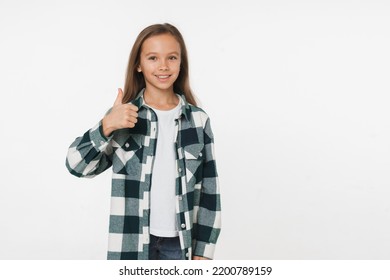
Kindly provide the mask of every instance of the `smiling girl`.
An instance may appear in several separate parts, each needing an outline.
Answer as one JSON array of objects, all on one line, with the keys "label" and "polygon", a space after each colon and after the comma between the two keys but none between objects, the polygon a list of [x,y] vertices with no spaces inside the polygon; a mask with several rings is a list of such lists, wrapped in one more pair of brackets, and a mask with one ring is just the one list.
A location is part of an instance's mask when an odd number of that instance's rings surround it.
[{"label": "smiling girl", "polygon": [[214,152],[214,141],[208,115],[198,107],[189,85],[188,57],[183,37],[175,27],[169,24],[156,24],[146,28],[138,35],[130,54],[124,91],[118,88],[118,94],[113,106],[98,124],[76,139],[69,148],[66,165],[70,173],[78,177],[94,177],[112,166],[113,171],[109,233],[108,259],[213,259],[215,246],[220,232],[220,194]]}]

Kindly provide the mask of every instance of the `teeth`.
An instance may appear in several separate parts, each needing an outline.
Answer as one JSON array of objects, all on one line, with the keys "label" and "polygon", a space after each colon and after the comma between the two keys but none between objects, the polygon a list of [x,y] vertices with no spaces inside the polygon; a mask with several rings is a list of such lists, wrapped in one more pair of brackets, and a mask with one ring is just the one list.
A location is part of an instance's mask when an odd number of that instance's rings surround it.
[{"label": "teeth", "polygon": [[158,78],[163,79],[168,78],[170,76],[168,75],[164,76],[157,76]]}]

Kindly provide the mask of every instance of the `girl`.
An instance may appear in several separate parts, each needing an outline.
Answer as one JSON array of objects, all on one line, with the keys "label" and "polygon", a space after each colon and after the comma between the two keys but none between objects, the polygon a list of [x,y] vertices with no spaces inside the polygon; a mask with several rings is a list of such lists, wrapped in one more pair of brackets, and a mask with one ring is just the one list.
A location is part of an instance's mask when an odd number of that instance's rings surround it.
[{"label": "girl", "polygon": [[138,35],[130,54],[124,91],[119,89],[114,105],[97,125],[75,140],[69,148],[66,165],[70,173],[78,177],[94,177],[112,166],[112,190],[109,233],[108,259],[212,259],[215,247],[220,231],[220,197],[213,143],[213,136],[208,115],[197,106],[189,85],[187,52],[181,33],[171,24],[156,24],[146,28]]}]

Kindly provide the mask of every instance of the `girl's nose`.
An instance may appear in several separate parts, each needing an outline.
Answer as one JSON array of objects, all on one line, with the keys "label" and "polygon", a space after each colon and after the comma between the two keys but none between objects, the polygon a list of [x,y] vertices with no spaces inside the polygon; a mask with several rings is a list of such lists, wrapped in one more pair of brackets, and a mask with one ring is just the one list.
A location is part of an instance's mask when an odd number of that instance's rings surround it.
[{"label": "girl's nose", "polygon": [[159,70],[165,71],[163,70],[168,70],[168,67],[166,62],[164,61],[162,61],[159,67]]}]

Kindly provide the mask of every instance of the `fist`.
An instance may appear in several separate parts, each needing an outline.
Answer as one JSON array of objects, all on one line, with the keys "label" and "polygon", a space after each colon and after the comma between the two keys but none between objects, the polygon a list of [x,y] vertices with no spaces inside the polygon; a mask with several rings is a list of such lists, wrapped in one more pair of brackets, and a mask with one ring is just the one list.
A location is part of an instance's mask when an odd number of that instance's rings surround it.
[{"label": "fist", "polygon": [[103,133],[107,138],[113,131],[124,128],[133,128],[137,122],[138,112],[137,114],[138,109],[135,105],[131,104],[122,104],[123,96],[123,91],[119,87],[117,97],[112,108],[111,112],[104,117],[102,122],[103,124]]}]

